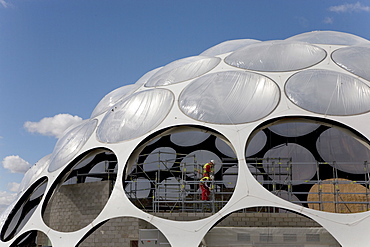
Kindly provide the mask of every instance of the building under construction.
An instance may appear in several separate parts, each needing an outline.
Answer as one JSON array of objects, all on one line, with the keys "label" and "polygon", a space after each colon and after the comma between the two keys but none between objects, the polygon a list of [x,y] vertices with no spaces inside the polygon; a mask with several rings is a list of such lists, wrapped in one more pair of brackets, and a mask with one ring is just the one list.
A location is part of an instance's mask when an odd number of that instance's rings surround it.
[{"label": "building under construction", "polygon": [[[368,247],[370,242],[368,230],[370,224],[369,191],[370,129],[367,125],[370,119],[370,70],[365,65],[370,64],[370,41],[351,34],[329,31],[321,31],[300,34],[283,40],[261,41],[247,39],[226,41],[194,56],[175,61],[145,74],[134,84],[126,85],[107,94],[96,106],[89,119],[69,128],[58,141],[52,153],[39,160],[25,175],[17,198],[0,217],[0,247],[52,246],[57,247],[74,246],[151,247],[157,246],[188,247],[262,246],[307,247],[318,246]],[[210,192],[209,198],[202,196],[203,165],[213,159],[214,165],[207,183]]]}]

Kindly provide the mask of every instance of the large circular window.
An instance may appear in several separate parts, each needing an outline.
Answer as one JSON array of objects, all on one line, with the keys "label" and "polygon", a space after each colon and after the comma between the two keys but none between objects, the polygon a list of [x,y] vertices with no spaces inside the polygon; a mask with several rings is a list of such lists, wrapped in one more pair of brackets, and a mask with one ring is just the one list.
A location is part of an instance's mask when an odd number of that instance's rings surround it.
[{"label": "large circular window", "polygon": [[[152,138],[156,142],[150,141],[136,148],[141,152],[134,152],[135,156],[130,157],[125,169],[123,182],[126,195],[135,206],[142,210],[153,214],[173,212],[203,212],[214,213],[221,209],[228,202],[232,195],[238,178],[238,163],[233,148],[226,143],[224,138],[218,134],[209,130],[185,126],[171,128],[164,134],[159,134]],[[205,176],[205,165],[213,160],[214,164]],[[204,186],[208,186],[208,193]],[[206,177],[210,179],[203,180]]]},{"label": "large circular window", "polygon": [[81,155],[72,161],[59,176],[50,190],[43,205],[43,211],[42,216],[45,223],[52,229],[63,232],[71,232],[81,229],[91,223],[99,214],[105,206],[110,196],[117,174],[118,165],[117,164],[117,158],[113,152],[107,149],[99,148],[87,152]]}]

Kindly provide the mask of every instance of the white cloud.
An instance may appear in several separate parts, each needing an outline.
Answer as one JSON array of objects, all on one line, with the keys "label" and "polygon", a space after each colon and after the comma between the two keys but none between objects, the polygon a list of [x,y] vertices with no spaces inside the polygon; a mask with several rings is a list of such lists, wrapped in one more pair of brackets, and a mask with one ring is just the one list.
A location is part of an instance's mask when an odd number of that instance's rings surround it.
[{"label": "white cloud", "polygon": [[9,205],[16,199],[16,195],[18,194],[14,193],[10,193],[6,191],[0,191],[0,205]]},{"label": "white cloud", "polygon": [[30,164],[26,161],[18,156],[12,155],[13,156],[8,156],[3,159],[2,163],[4,168],[9,170],[12,173],[24,173],[30,168]]},{"label": "white cloud", "polygon": [[9,7],[11,5],[8,3],[4,0],[0,0],[0,4],[5,8]]},{"label": "white cloud", "polygon": [[52,117],[47,117],[42,119],[38,122],[34,122],[28,121],[24,123],[24,128],[29,132],[34,133],[38,133],[42,135],[48,136],[52,136],[58,138],[60,138],[64,131],[69,127],[74,124],[76,124],[82,121],[82,120],[83,119],[78,116],[73,116],[69,114],[59,114]]},{"label": "white cloud", "polygon": [[12,202],[16,199],[17,195],[17,193],[10,193],[6,191],[0,191],[0,214],[5,211]]},{"label": "white cloud", "polygon": [[327,24],[332,24],[333,22],[333,18],[329,17],[326,17],[323,22]]},{"label": "white cloud", "polygon": [[20,187],[20,183],[13,182],[9,182],[11,183],[8,183],[8,187],[9,191],[14,192],[18,192]]},{"label": "white cloud", "polygon": [[363,5],[359,2],[357,2],[353,4],[346,4],[334,6],[329,7],[329,11],[335,12],[338,13],[343,13],[360,12],[364,11],[366,12],[370,12],[370,6]]}]

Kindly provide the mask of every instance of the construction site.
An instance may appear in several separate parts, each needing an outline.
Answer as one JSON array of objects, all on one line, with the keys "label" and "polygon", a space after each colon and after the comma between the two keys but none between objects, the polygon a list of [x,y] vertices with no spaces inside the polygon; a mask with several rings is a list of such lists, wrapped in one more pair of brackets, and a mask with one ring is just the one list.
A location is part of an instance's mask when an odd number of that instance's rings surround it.
[{"label": "construction site", "polygon": [[[254,155],[245,158],[246,165],[241,166],[240,160],[233,158],[227,145],[221,145],[222,141],[214,135],[197,130],[162,136],[153,142],[145,144],[138,155],[126,165],[121,182],[127,199],[138,209],[160,218],[182,222],[201,220],[216,214],[228,205],[239,182],[255,182],[264,190],[288,202],[307,208],[331,213],[348,214],[368,211],[370,206],[369,193],[369,174],[367,162],[337,162],[303,161],[306,156],[295,146],[284,144],[274,149],[281,152],[280,147],[289,148],[292,157],[256,157],[272,147],[263,148]],[[72,163],[70,172],[61,175],[58,185],[46,197],[43,212],[43,220],[53,230],[64,232],[73,232],[85,227],[101,213],[116,187],[118,175],[118,162],[114,152],[100,148],[82,155]],[[205,236],[200,246],[226,246],[236,239],[234,245],[251,246],[274,246],[278,243],[288,246],[307,246],[303,243],[319,246],[340,246],[330,234],[316,222],[298,213],[282,208],[263,205],[256,205],[240,209],[222,218]],[[125,246],[171,246],[159,229],[147,222],[137,218],[118,217],[99,225],[85,237],[78,246],[98,246],[106,240],[102,233],[110,232],[110,239],[120,243],[125,239]],[[210,193],[206,201],[203,197],[200,184],[204,173],[204,167],[211,159],[215,163],[207,176],[213,178],[207,181]],[[200,143],[206,144],[208,150],[198,148],[198,144],[180,146],[175,139],[185,135],[192,141],[202,136]],[[43,233],[31,234],[25,239],[32,238],[40,246],[50,246],[50,242]],[[45,181],[34,189],[33,193],[42,198]],[[7,231],[5,236],[12,237],[23,223]],[[250,178],[242,179],[239,173],[243,168],[247,168]],[[26,215],[33,202],[30,201],[23,206],[22,214]],[[175,149],[187,152],[178,153]],[[121,236],[122,230],[127,235]]]},{"label": "construction site", "polygon": [[[355,213],[369,210],[369,175],[367,163],[363,162],[363,168],[366,172],[362,176],[357,176],[355,181],[338,177],[338,170],[334,161],[330,166],[327,162],[314,164],[296,163],[292,164],[291,158],[277,158],[259,159],[247,159],[250,171],[256,180],[260,182],[262,186],[281,198],[303,206],[327,212],[342,213]],[[223,162],[214,179],[210,181],[211,193],[210,200],[202,201],[199,185],[202,175],[203,165],[195,163],[189,164],[180,164],[176,167],[175,160],[161,160],[148,164],[138,164],[128,177],[125,189],[126,194],[137,207],[148,212],[216,212],[228,202],[233,193],[238,174],[238,162],[230,159]],[[314,165],[317,172],[315,178],[311,180],[293,180],[293,170],[304,170],[299,167],[309,165]],[[327,175],[320,176],[320,166],[331,170],[332,178],[327,179]],[[155,171],[147,172],[141,168],[146,165],[159,168]],[[167,163],[175,164],[168,169]],[[157,153],[158,157],[161,157],[161,153]]]},{"label": "construction site", "polygon": [[107,94],[96,106],[90,118],[68,129],[56,143],[53,153],[39,160],[25,175],[17,198],[1,216],[0,246],[14,247],[45,246],[62,247],[69,246],[82,247],[117,246],[134,247],[283,247],[352,247],[354,242],[359,247],[369,247],[370,201],[370,130],[367,125],[370,109],[370,76],[363,68],[365,54],[370,55],[370,48],[359,45],[369,41],[353,35],[331,31],[319,31],[297,35],[280,41],[230,40],[210,48],[199,55],[178,60],[146,73],[134,84],[126,85]]},{"label": "construction site", "polygon": [[[182,221],[200,220],[216,213],[226,205],[233,194],[238,177],[238,162],[234,159],[226,158],[211,171],[214,179],[210,181],[211,194],[208,201],[202,200],[199,184],[202,177],[204,164],[196,163],[196,156],[192,156],[194,162],[180,163],[176,164],[176,160],[160,159],[171,154],[159,151],[153,153],[140,155],[137,159],[151,162],[136,162],[124,182],[126,195],[136,207],[153,215],[171,220]],[[292,163],[291,158],[247,159],[249,169],[254,178],[265,188],[277,196],[294,203],[317,210],[339,213],[353,213],[367,211],[369,206],[369,190],[360,188],[368,188],[368,174],[364,175],[363,181],[352,181],[338,177],[331,179],[320,179],[320,166],[330,167],[333,175],[338,174],[334,165],[315,163],[317,177],[309,181],[293,179],[294,169],[301,170],[300,166],[307,166],[313,164],[306,164]],[[286,246],[305,246],[304,242],[318,246],[340,246],[320,225],[306,217],[281,208],[261,206],[242,209],[229,215],[221,221],[208,233],[200,246],[226,246],[227,242],[221,242],[222,238],[237,236],[237,242],[246,246],[277,246],[277,241]],[[96,159],[93,163],[89,163],[90,170],[98,164],[105,168],[99,172],[83,173],[77,170],[68,178],[55,197],[49,204],[46,214],[52,227],[60,231],[69,231],[81,228],[81,222],[76,221],[76,225],[72,228],[67,229],[67,224],[60,217],[56,218],[51,210],[60,212],[62,207],[68,212],[74,212],[70,217],[62,216],[66,219],[75,219],[80,217],[72,207],[68,211],[69,203],[65,196],[59,199],[64,190],[74,190],[74,197],[91,193],[86,192],[76,193],[78,187],[90,190],[93,182],[95,198],[97,192],[96,188],[101,186],[105,187],[100,193],[103,198],[108,199],[115,182],[117,175],[115,171],[116,161]],[[116,219],[120,223],[114,223],[111,219],[109,224],[105,224],[91,235],[82,246],[92,246],[90,241],[99,242],[99,233],[112,224],[125,224],[130,237],[130,246],[170,246],[166,239],[158,229],[143,221],[131,219],[127,225]],[[87,202],[80,197],[79,211],[86,211],[80,206]],[[184,160],[185,156],[177,154],[180,160]],[[110,154],[105,152],[105,157],[109,159]],[[104,200],[100,204],[102,208],[106,202]],[[191,161],[189,155],[186,161]],[[153,160],[149,156],[158,158]],[[299,191],[295,188],[304,188]]]}]

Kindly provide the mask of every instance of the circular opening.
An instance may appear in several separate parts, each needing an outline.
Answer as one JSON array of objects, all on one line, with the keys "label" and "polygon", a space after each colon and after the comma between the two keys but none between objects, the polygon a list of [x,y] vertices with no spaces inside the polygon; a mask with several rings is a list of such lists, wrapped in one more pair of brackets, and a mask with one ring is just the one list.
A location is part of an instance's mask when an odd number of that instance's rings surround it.
[{"label": "circular opening", "polygon": [[230,214],[217,223],[204,237],[202,241],[211,247],[222,246],[328,246],[339,247],[341,246],[331,234],[312,219],[281,208],[267,207],[255,207],[253,208],[246,208]]},{"label": "circular opening", "polygon": [[43,197],[45,190],[47,186],[47,178],[43,177],[37,181],[26,191],[10,213],[6,221],[5,222],[1,232],[1,241],[7,241],[11,239],[20,232],[20,231],[28,221],[33,214]]},{"label": "circular opening", "polygon": [[[155,136],[138,147],[135,152],[137,155],[130,157],[125,169],[125,174],[123,180],[124,188],[127,196],[136,207],[153,214],[172,212],[208,212],[215,213],[227,203],[234,190],[237,178],[238,164],[235,153],[223,136],[215,132],[199,128],[182,126],[183,127],[175,127]],[[214,164],[209,164],[212,160]]]},{"label": "circular opening", "polygon": [[108,241],[111,246],[171,246],[169,242],[162,232],[150,223],[140,219],[132,217],[118,217],[107,220],[96,226],[84,236],[76,246],[77,247],[106,246]]},{"label": "circular opening", "polygon": [[261,137],[260,133],[264,133],[266,140],[258,151],[246,157],[249,169],[253,175],[265,188],[281,198],[300,205],[319,210],[338,213],[353,213],[370,210],[370,201],[368,195],[369,174],[370,168],[367,161],[370,157],[370,151],[366,140],[353,131],[348,130],[334,123],[329,123],[300,118],[291,119],[285,118],[272,123],[255,133],[246,148],[247,156],[249,149],[253,149],[252,144],[263,142],[252,139]]},{"label": "circular opening", "polygon": [[51,242],[47,235],[40,231],[30,231],[23,234],[14,241],[10,246],[11,247],[29,247],[33,246],[42,247],[48,247],[52,246]]},{"label": "circular opening", "polygon": [[64,170],[50,190],[43,206],[43,221],[52,229],[63,232],[69,232],[79,230],[92,222],[98,215],[104,207],[110,196],[113,185],[116,179],[117,169],[117,158],[113,152],[107,149],[99,148],[87,152],[81,155],[77,158]]}]

